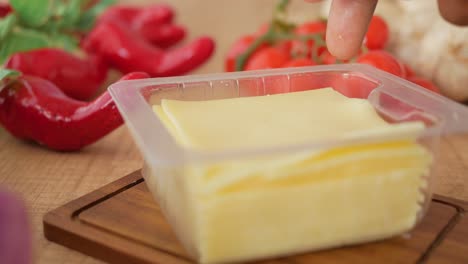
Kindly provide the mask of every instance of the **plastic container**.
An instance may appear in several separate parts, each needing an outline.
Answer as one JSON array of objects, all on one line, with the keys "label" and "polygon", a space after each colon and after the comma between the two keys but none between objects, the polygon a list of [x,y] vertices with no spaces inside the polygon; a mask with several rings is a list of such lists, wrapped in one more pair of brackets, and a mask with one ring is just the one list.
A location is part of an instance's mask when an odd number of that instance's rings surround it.
[{"label": "plastic container", "polygon": [[[186,175],[187,169],[196,166],[207,166],[232,162],[243,162],[268,157],[286,156],[317,149],[329,149],[343,146],[365,144],[369,142],[388,141],[390,138],[369,137],[350,140],[334,141],[284,146],[277,146],[259,149],[245,149],[237,151],[199,152],[179,146],[152,110],[151,105],[160,103],[160,99],[197,100],[206,100],[292,92],[301,90],[331,87],[349,97],[367,98],[379,113],[391,122],[405,122],[413,120],[421,120],[428,125],[417,141],[432,153],[435,165],[437,158],[437,148],[441,134],[465,131],[467,122],[468,110],[463,106],[397,77],[369,66],[350,64],[346,65],[319,66],[244,72],[125,81],[114,84],[109,89],[131,133],[145,160],[143,174],[149,188],[159,203],[163,212],[180,240],[188,252],[195,260],[203,262],[221,262],[242,261],[269,257],[338,246],[334,244],[317,247],[293,248],[281,250],[266,251],[253,256],[205,257],[199,225],[203,216],[201,212],[195,210],[196,204],[192,203],[196,195],[188,183],[191,179]],[[424,216],[432,194],[432,168],[424,177],[426,183],[420,191],[422,199],[420,201],[421,209],[418,213],[416,223],[402,233],[409,232]],[[278,205],[278,211],[287,210]],[[361,242],[377,239],[368,238]],[[355,204],[356,209],[362,205]],[[258,247],[264,246],[259,242]]]}]

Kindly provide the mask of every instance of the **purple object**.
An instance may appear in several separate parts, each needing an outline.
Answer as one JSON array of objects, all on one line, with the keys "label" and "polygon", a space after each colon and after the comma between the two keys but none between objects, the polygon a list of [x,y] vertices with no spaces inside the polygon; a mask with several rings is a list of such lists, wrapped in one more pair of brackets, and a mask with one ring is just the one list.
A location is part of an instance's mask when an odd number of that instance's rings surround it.
[{"label": "purple object", "polygon": [[32,262],[31,255],[31,240],[30,227],[25,205],[19,197],[11,192],[4,189],[0,188],[0,263],[5,264],[28,264]]}]

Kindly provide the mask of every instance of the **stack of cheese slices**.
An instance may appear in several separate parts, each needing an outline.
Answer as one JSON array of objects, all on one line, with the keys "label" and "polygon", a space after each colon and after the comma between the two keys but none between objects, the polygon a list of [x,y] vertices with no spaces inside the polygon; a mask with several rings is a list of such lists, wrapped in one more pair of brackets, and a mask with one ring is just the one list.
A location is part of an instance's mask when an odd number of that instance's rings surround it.
[{"label": "stack of cheese slices", "polygon": [[[200,101],[163,100],[152,108],[179,145],[194,151],[210,153],[245,150],[246,156],[203,163],[191,163],[177,169],[178,173],[169,177],[150,175],[149,187],[165,206],[164,210],[177,234],[189,252],[201,263],[215,263],[253,260],[388,238],[411,230],[417,222],[421,212],[424,196],[422,190],[426,185],[426,178],[432,159],[429,151],[416,141],[425,128],[423,123],[415,122],[392,124],[385,121],[366,99],[350,99],[330,88],[265,96]],[[289,153],[271,151],[264,155],[250,156],[246,154],[253,150],[296,146],[302,144],[317,145],[317,147]],[[322,144],[325,142],[355,142],[346,144]],[[362,142],[361,138],[374,138],[379,140]]]}]

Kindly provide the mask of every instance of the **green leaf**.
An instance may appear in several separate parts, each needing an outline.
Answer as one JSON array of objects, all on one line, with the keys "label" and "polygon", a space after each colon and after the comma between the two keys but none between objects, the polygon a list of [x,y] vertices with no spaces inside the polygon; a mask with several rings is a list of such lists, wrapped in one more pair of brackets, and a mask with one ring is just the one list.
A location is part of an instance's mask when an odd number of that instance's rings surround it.
[{"label": "green leaf", "polygon": [[37,29],[42,32],[46,32],[49,33],[54,34],[59,31],[60,26],[60,22],[59,21],[55,21],[51,20],[45,24]]},{"label": "green leaf", "polygon": [[11,5],[19,17],[21,23],[27,26],[33,27],[37,27],[43,25],[48,21],[51,14],[51,9],[53,5],[54,0],[10,0]]},{"label": "green leaf", "polygon": [[58,33],[53,35],[49,36],[50,41],[52,42],[51,46],[63,49],[70,51],[74,51],[78,46],[78,40],[69,35],[61,34]]},{"label": "green leaf", "polygon": [[8,38],[7,38],[0,43],[0,63],[2,63],[12,54],[18,52],[30,50],[40,48],[51,46],[51,43],[48,38],[47,34],[34,30],[28,29],[16,28],[9,34]]},{"label": "green leaf", "polygon": [[77,29],[81,30],[82,31],[87,31],[91,29],[93,27],[96,20],[96,17],[100,15],[105,9],[112,5],[117,1],[114,0],[101,0],[93,6],[90,9],[83,13],[80,19],[77,24]]},{"label": "green leaf", "polygon": [[9,14],[9,15],[0,20],[0,41],[1,41],[6,37],[7,37],[10,32],[11,32],[13,28],[16,24],[16,16],[13,14]]},{"label": "green leaf", "polygon": [[99,1],[88,9],[84,10],[85,6],[90,5],[89,0],[9,0],[15,11],[14,15],[8,16],[4,19],[0,19],[0,63],[2,63],[10,56],[15,53],[25,51],[41,48],[50,47],[61,48],[66,50],[73,51],[78,48],[78,34],[89,31],[94,24],[97,16],[109,6],[115,3],[115,0],[103,0]]},{"label": "green leaf", "polygon": [[75,25],[79,22],[82,12],[81,7],[83,0],[70,0],[66,3],[61,3],[57,6],[54,17],[56,17],[55,21],[57,21],[59,29],[74,29]]}]

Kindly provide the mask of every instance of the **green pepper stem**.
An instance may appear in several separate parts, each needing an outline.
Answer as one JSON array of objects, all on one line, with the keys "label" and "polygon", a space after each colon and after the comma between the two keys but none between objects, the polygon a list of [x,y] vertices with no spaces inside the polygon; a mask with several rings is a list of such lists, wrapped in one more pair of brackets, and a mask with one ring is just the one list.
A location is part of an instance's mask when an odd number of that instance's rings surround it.
[{"label": "green pepper stem", "polygon": [[14,70],[2,68],[0,68],[0,91],[2,91],[10,82],[11,81],[15,80],[17,77],[21,76],[21,72]]},{"label": "green pepper stem", "polygon": [[237,57],[235,61],[235,70],[238,71],[242,71],[248,59],[255,51],[259,47],[263,44],[269,42],[271,37],[272,34],[273,36],[272,26],[270,26],[270,28],[267,33],[258,38],[248,47],[246,51]]},{"label": "green pepper stem", "polygon": [[281,0],[277,6],[277,8],[276,9],[281,12],[285,12],[290,2],[290,0]]},{"label": "green pepper stem", "polygon": [[275,9],[273,13],[273,20],[269,27],[267,32],[258,38],[249,46],[245,52],[237,57],[235,61],[235,70],[239,71],[243,70],[246,63],[248,59],[255,51],[260,46],[265,43],[269,43],[273,41],[273,37],[275,34],[275,29],[277,28],[281,29],[285,31],[289,30],[290,24],[285,22],[280,18],[280,14],[285,13],[290,2],[290,0],[280,0]]},{"label": "green pepper stem", "polygon": [[246,51],[237,57],[235,67],[236,71],[242,71],[248,59],[262,44],[269,43],[274,43],[277,41],[294,40],[298,40],[306,42],[310,40],[314,40],[314,44],[315,43],[312,56],[316,59],[318,58],[318,52],[315,46],[320,47],[324,45],[325,43],[319,33],[312,34],[306,35],[296,35],[288,33],[277,33],[271,28],[263,35],[258,38],[248,47]]}]

